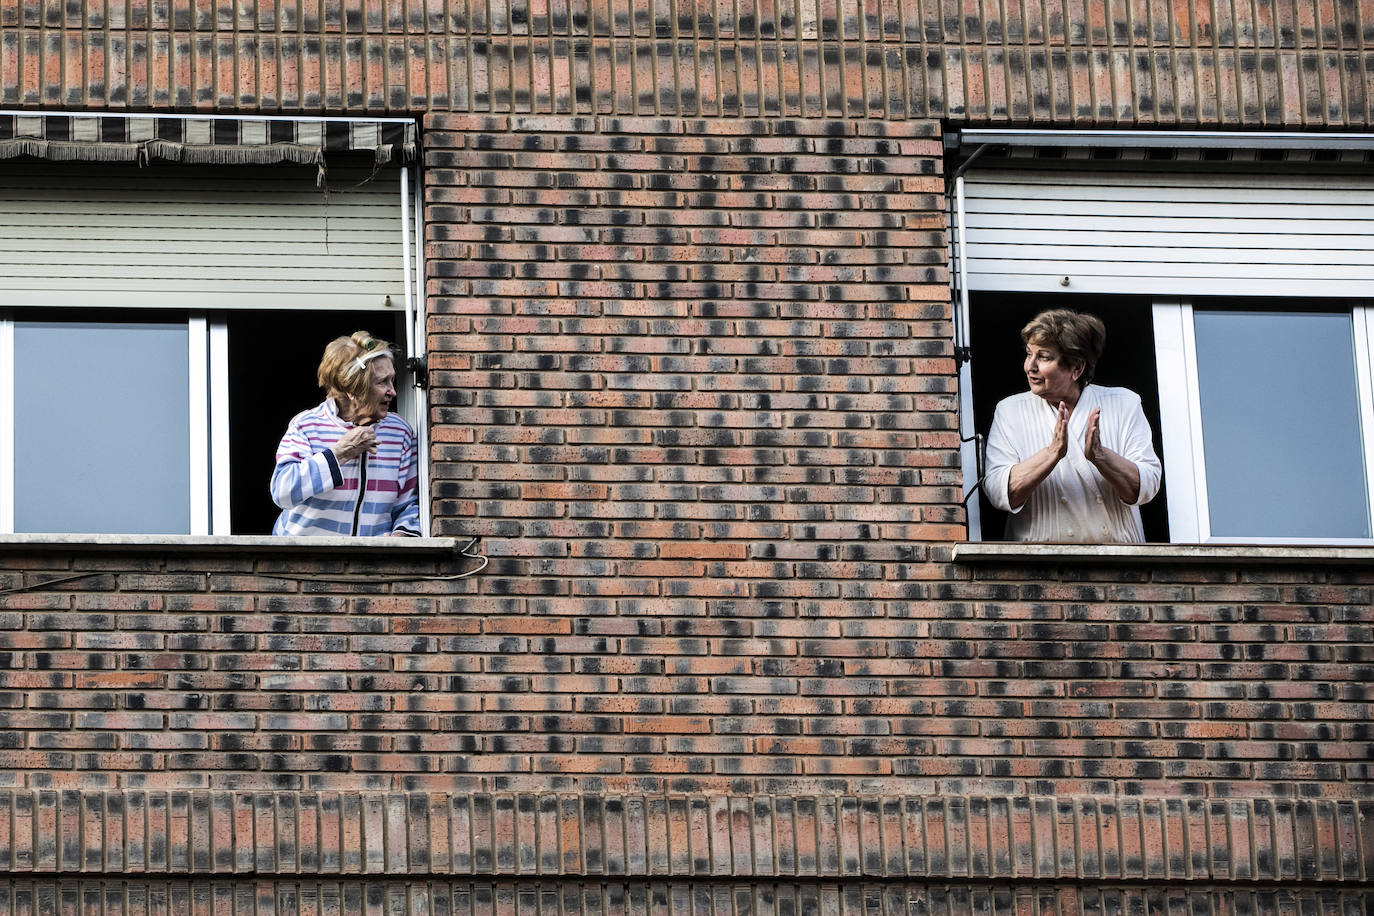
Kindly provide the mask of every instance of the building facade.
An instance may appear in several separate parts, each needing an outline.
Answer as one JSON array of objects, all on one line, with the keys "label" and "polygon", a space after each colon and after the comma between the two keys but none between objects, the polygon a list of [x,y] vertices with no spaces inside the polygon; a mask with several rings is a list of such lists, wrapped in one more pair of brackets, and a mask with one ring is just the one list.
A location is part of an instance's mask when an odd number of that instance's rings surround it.
[{"label": "building facade", "polygon": [[[1336,0],[628,3],[438,0],[0,1],[0,335],[0,538],[0,912],[20,914],[877,913],[1356,913],[1374,904],[1371,756],[1374,363],[1374,4]],[[1141,392],[1166,466],[1143,546],[1009,545],[977,491],[980,441],[996,400],[1019,389],[1019,326],[1049,302],[1095,310],[1110,327],[1102,379]],[[268,539],[270,456],[287,418],[319,397],[312,377],[322,341],[360,326],[395,339],[409,367],[403,405],[423,435],[425,539]]]}]

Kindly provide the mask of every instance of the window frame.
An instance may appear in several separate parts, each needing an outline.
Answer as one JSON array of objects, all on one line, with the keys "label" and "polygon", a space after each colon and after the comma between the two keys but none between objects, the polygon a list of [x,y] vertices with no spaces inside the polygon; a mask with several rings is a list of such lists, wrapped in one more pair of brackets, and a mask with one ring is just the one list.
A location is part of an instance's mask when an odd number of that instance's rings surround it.
[{"label": "window frame", "polygon": [[[189,531],[165,533],[167,538],[232,536],[233,457],[230,434],[230,319],[222,312],[154,310],[134,317],[103,309],[111,313],[102,320],[133,326],[145,323],[183,325],[187,328],[188,350],[187,390],[189,410],[187,435]],[[89,313],[78,317],[61,308],[0,309],[0,537],[12,535],[38,537],[60,533],[15,531],[15,419],[15,325],[27,320],[60,321],[67,317],[77,322],[89,319]],[[416,448],[420,471],[426,467],[428,458],[419,429],[423,427],[428,400],[425,390],[408,384],[398,390],[394,410],[417,430]],[[430,524],[426,498],[428,474],[420,475],[421,536],[427,538]],[[398,313],[388,316],[401,325],[407,318]],[[398,372],[405,375],[405,364],[399,364]],[[87,535],[80,531],[62,534]]]},{"label": "window frame", "polygon": [[[188,396],[189,532],[168,532],[173,536],[229,535],[229,507],[228,348],[227,325],[202,313],[188,313],[169,323],[186,324],[188,341],[188,371],[186,380]],[[9,367],[0,372],[0,534],[16,534],[15,529],[15,427],[14,330],[26,318],[15,316],[15,309],[0,310],[0,366]],[[49,320],[62,315],[63,309],[30,310]],[[112,313],[109,320],[133,326],[147,322],[142,319],[124,320]],[[167,324],[173,315],[163,315],[157,323]]]},{"label": "window frame", "polygon": [[[1365,546],[1374,544],[1374,538],[1271,536],[1226,537],[1211,534],[1194,318],[1195,300],[1191,297],[1156,298],[1152,305],[1161,418],[1164,473],[1170,487],[1168,510],[1170,543]],[[1371,527],[1374,532],[1374,319],[1369,302],[1318,299],[1336,311],[1349,310],[1352,320],[1354,368],[1367,502]]]},{"label": "window frame", "polygon": [[[409,125],[405,157],[389,160],[399,163],[396,196],[400,219],[404,312],[398,322],[404,330],[405,356],[418,362],[417,383],[398,391],[395,408],[416,430],[421,537],[428,537],[431,528],[429,430],[429,397],[424,378],[427,320],[423,162],[411,147],[417,147],[418,125],[410,118],[379,118],[210,115],[159,115],[157,121],[202,122],[290,122],[298,131],[305,130],[320,143],[321,176],[324,150],[339,151],[335,146],[344,141],[325,128],[347,125],[346,151],[373,149],[364,142],[376,125]],[[222,311],[182,309],[174,305],[165,311],[188,324],[190,370],[187,383],[190,396],[190,531],[168,537],[229,537],[232,529],[231,501],[229,324]],[[0,308],[0,536],[14,535],[15,507],[14,315],[31,307]],[[124,123],[152,123],[149,116],[115,114],[98,121],[95,114],[47,110],[34,112],[0,112],[0,116],[20,116],[46,127],[48,117],[74,119],[84,129],[91,124],[120,123],[125,134],[136,130]],[[32,306],[34,314],[59,315],[65,310],[62,303]],[[245,158],[244,163],[271,170],[275,157]],[[114,321],[127,320],[122,306],[100,306]],[[91,149],[109,145],[97,129],[87,144]],[[403,358],[397,366],[398,375],[410,369]],[[193,161],[209,161],[197,154]]]}]

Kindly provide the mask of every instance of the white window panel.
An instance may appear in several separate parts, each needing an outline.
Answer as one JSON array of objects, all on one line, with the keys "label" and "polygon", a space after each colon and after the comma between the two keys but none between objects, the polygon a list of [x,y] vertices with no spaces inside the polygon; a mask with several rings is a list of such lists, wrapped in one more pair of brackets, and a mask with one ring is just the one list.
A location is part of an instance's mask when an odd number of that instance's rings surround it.
[{"label": "white window panel", "polygon": [[1368,543],[1374,530],[1374,479],[1369,459],[1373,452],[1374,383],[1370,373],[1371,340],[1367,310],[1361,306],[1342,310],[1226,309],[1182,301],[1157,303],[1154,312],[1172,541]]},{"label": "white window panel", "polygon": [[9,403],[11,444],[4,474],[9,492],[9,529],[17,532],[194,534],[205,480],[199,457],[205,454],[204,430],[194,420],[191,393],[203,366],[193,365],[189,322],[130,322],[11,320],[13,358],[4,398]]},{"label": "white window panel", "polygon": [[1374,317],[1367,303],[1353,309],[1356,381],[1358,388],[1359,417],[1365,473],[1365,490],[1369,504],[1373,529],[1374,525]]},{"label": "white window panel", "polygon": [[1205,445],[1210,533],[1221,538],[1260,536],[1369,538],[1370,530],[1354,362],[1353,328],[1350,313],[1226,310],[1193,307],[1200,407]]},{"label": "white window panel", "polygon": [[230,499],[231,469],[229,431],[229,363],[228,328],[224,321],[208,322],[208,350],[207,405],[209,453],[209,533],[215,535],[227,535],[231,533]]},{"label": "white window panel", "polygon": [[189,438],[190,490],[190,533],[194,535],[209,534],[210,467],[211,455],[209,440],[210,419],[208,396],[208,381],[210,373],[210,355],[208,351],[208,323],[203,317],[193,316],[187,322],[189,377],[187,388]]},{"label": "white window panel", "polygon": [[14,465],[14,427],[13,368],[14,364],[13,323],[7,314],[0,313],[0,534],[14,531],[14,477],[12,469]]},{"label": "white window panel", "polygon": [[1191,309],[1176,300],[1167,300],[1154,303],[1153,314],[1161,421],[1162,459],[1165,485],[1168,489],[1169,538],[1175,542],[1200,542],[1208,528],[1206,494],[1201,429],[1196,403],[1196,386],[1189,380],[1195,377],[1195,358]]}]

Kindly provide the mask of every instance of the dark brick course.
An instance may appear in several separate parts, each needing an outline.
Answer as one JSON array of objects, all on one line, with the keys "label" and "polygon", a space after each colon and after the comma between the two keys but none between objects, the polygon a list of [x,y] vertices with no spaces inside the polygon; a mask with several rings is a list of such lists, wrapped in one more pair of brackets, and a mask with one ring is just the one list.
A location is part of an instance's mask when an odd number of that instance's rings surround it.
[{"label": "dark brick course", "polygon": [[55,106],[102,109],[416,114],[434,109],[469,113],[656,117],[860,119],[948,118],[966,123],[1124,126],[1244,126],[1274,128],[1368,128],[1372,111],[1374,12],[1363,2],[1245,0],[1180,4],[1163,2],[956,4],[931,0],[870,5],[817,3],[696,6],[677,2],[637,8],[600,4],[332,2],[281,0],[233,4],[163,0],[74,3],[0,3],[0,104],[15,107]]},{"label": "dark brick course", "polygon": [[11,875],[100,876],[114,870],[141,876],[235,876],[250,873],[333,876],[383,875],[496,877],[747,878],[1028,881],[1063,879],[1196,882],[1320,882],[1358,887],[1366,882],[1370,857],[1359,841],[1370,833],[1371,806],[1345,801],[959,796],[722,796],[303,793],[0,791],[0,869]]},{"label": "dark brick course", "polygon": [[[1360,565],[1242,567],[1204,563],[1164,566],[950,562],[948,545],[904,541],[847,562],[844,543],[767,542],[768,551],[791,559],[750,560],[759,543],[741,538],[742,560],[653,560],[656,541],[611,525],[598,537],[574,520],[554,543],[512,500],[500,523],[519,527],[488,542],[510,567],[457,583],[423,578],[451,573],[448,559],[372,560],[351,556],[216,553],[197,576],[179,572],[195,557],[47,551],[7,557],[0,611],[0,787],[20,791],[288,791],[810,795],[1135,797],[1246,804],[1370,799],[1372,575]],[[342,593],[317,594],[316,561],[332,575],[371,578]],[[666,566],[636,573],[637,593],[610,572],[645,562]],[[586,569],[558,576],[541,564],[556,555],[572,568],[587,553]],[[810,576],[767,578],[766,570],[816,564]],[[485,526],[488,518],[454,516],[454,525]],[[681,570],[695,562],[701,578],[684,578]]]},{"label": "dark brick course", "polygon": [[1144,884],[1087,888],[1046,883],[1016,884],[925,882],[860,882],[604,880],[556,882],[549,880],[511,881],[285,879],[270,883],[245,879],[201,880],[135,878],[131,880],[9,880],[0,885],[0,898],[17,912],[79,912],[96,916],[150,916],[165,913],[230,913],[257,916],[286,913],[314,916],[342,913],[385,913],[391,916],[423,916],[427,914],[476,913],[506,916],[530,912],[555,912],[591,916],[608,913],[719,914],[766,911],[897,916],[910,912],[969,913],[1009,916],[1032,913],[1070,916],[1084,912],[1135,913],[1186,916],[1202,912],[1222,916],[1263,913],[1344,914],[1362,911],[1370,901],[1367,892],[1318,888],[1242,889],[1211,887],[1176,889]]}]

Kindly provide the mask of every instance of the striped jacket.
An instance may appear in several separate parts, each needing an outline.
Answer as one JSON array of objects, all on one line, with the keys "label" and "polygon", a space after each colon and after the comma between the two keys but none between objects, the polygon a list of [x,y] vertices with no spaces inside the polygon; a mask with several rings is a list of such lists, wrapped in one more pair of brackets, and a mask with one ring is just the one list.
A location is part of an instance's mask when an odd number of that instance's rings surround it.
[{"label": "striped jacket", "polygon": [[352,426],[341,419],[331,398],[323,403],[294,417],[277,451],[271,489],[274,502],[283,510],[273,528],[274,535],[307,536],[313,535],[376,536],[397,532],[419,536],[418,473],[415,434],[405,421],[391,412],[376,425],[377,453],[340,462],[331,449]]}]

